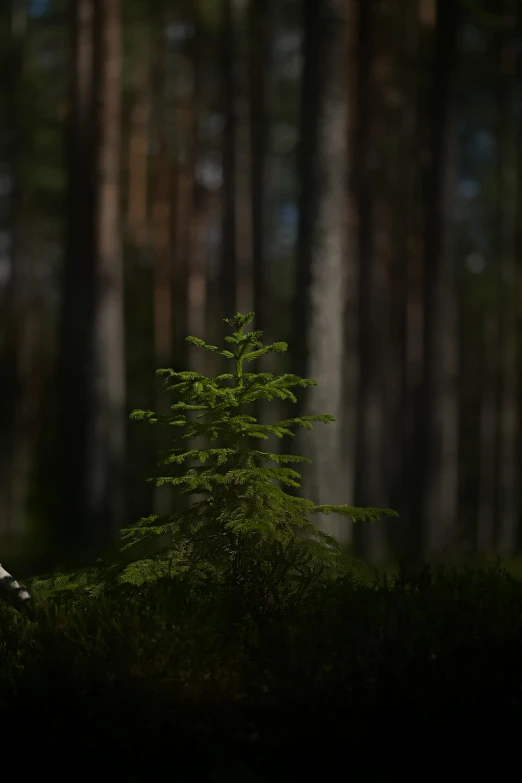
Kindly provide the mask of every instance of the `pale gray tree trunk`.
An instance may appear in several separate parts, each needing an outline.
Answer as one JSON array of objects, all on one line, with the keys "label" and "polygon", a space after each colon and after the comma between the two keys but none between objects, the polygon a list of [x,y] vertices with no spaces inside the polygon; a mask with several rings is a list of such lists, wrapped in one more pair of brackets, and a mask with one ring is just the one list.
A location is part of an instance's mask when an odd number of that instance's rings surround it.
[{"label": "pale gray tree trunk", "polygon": [[[360,273],[358,261],[358,230],[359,224],[357,184],[354,177],[353,167],[346,165],[347,204],[346,209],[347,219],[345,263],[345,303],[344,316],[343,403],[342,436],[342,460],[345,483],[345,502],[352,503],[355,496],[355,488],[357,456],[357,435],[359,383],[360,377],[359,328],[360,323],[359,292]],[[355,110],[358,94],[358,21],[359,0],[349,0],[347,7],[347,51],[348,63],[346,100],[348,109],[347,124],[347,146],[349,156],[357,154],[358,132],[357,114]],[[353,529],[351,525],[342,525],[342,544],[351,544],[353,540]]]},{"label": "pale gray tree trunk", "polygon": [[[343,470],[342,428],[343,400],[344,323],[345,307],[347,202],[346,195],[347,141],[347,76],[348,70],[347,29],[349,4],[342,0],[305,0],[305,55],[301,128],[301,202],[297,281],[296,332],[292,349],[298,374],[313,378],[320,386],[306,390],[303,413],[329,413],[336,417],[336,423],[317,424],[312,432],[306,431],[299,438],[299,452],[313,459],[312,466],[304,466],[303,495],[317,503],[342,503],[351,501],[346,492],[347,480]],[[326,517],[316,521],[320,527],[342,539],[349,521]]]},{"label": "pale gray tree trunk", "polygon": [[99,520],[102,528],[99,532],[100,542],[116,543],[123,518],[124,494],[123,478],[124,470],[126,420],[125,411],[125,364],[123,290],[123,264],[121,242],[120,185],[122,43],[121,36],[121,0],[98,0],[95,33],[95,44],[100,72],[97,87],[99,111],[99,142],[97,168],[97,207],[95,215],[95,267],[97,294],[94,322],[93,391],[94,404],[89,471],[90,508],[94,518]]}]

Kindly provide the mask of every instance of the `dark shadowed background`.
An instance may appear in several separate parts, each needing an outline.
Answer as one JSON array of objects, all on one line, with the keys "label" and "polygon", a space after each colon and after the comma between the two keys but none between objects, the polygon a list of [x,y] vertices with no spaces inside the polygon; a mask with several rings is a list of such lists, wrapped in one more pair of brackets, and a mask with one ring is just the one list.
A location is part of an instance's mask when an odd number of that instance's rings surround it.
[{"label": "dark shadowed background", "polygon": [[[518,0],[63,0],[1,0],[0,21],[0,542],[2,559],[16,560],[24,572],[73,558],[89,559],[117,541],[119,527],[147,514],[176,508],[177,498],[144,482],[155,473],[155,457],[166,437],[127,421],[133,407],[163,409],[167,401],[153,374],[156,367],[190,368],[213,376],[223,368],[183,343],[189,333],[219,344],[225,333],[222,318],[252,310],[268,341],[287,340],[290,351],[261,365],[267,371],[292,371],[320,382],[300,403],[301,410],[335,415],[338,423],[318,427],[294,444],[314,462],[304,473],[303,494],[316,502],[393,507],[401,516],[365,528],[328,518],[320,523],[364,559],[377,564],[401,554],[432,559],[457,551],[517,555],[520,547],[522,462],[520,453],[522,270],[522,3]],[[274,403],[257,414],[272,420],[285,413]]]}]

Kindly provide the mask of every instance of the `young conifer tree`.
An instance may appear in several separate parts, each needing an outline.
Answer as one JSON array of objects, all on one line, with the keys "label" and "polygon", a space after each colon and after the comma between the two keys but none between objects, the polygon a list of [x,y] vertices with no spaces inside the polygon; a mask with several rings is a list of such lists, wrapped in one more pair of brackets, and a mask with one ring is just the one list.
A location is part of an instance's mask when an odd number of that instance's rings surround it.
[{"label": "young conifer tree", "polygon": [[[292,427],[312,428],[314,422],[329,423],[335,419],[327,414],[290,418],[271,424],[260,424],[250,413],[257,399],[297,401],[291,388],[315,385],[314,381],[291,374],[252,373],[244,368],[268,352],[286,352],[288,344],[280,342],[265,346],[261,341],[262,331],[243,332],[255,315],[251,313],[224,320],[235,331],[225,338],[230,348],[221,349],[195,337],[186,337],[188,343],[219,354],[231,363],[231,372],[210,379],[196,372],[161,369],[156,372],[165,378],[168,392],[177,396],[169,415],[142,410],[132,411],[131,419],[169,426],[179,444],[163,452],[162,467],[174,469],[173,474],[149,480],[160,486],[169,482],[183,494],[202,497],[183,512],[160,518],[152,514],[122,531],[124,562],[105,564],[98,560],[97,567],[75,575],[74,580],[97,593],[111,581],[139,585],[167,576],[189,581],[219,583],[275,603],[299,597],[309,587],[347,572],[350,564],[334,537],[317,529],[308,517],[318,514],[340,514],[354,521],[374,521],[384,516],[395,517],[397,512],[387,509],[321,505],[287,492],[282,487],[299,488],[301,475],[288,465],[310,461],[305,457],[270,453],[256,447],[271,435],[293,437]],[[200,448],[188,447],[203,442]]]}]

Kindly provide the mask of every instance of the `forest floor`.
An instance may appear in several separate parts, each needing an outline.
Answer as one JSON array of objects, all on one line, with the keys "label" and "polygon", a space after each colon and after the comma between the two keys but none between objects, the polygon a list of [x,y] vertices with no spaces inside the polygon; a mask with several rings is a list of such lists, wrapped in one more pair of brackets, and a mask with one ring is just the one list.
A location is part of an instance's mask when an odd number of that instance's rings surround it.
[{"label": "forest floor", "polygon": [[0,608],[0,712],[4,746],[19,752],[18,772],[51,768],[76,780],[86,779],[95,768],[136,781],[168,767],[178,772],[180,780],[230,781],[300,780],[318,776],[322,781],[348,779],[360,774],[370,781],[436,780],[442,775],[501,776],[519,758],[522,717],[522,582],[497,563],[488,567],[399,569],[371,583],[336,583],[319,600],[297,609],[250,612],[234,620],[219,597],[189,610],[181,595],[166,584],[156,584],[137,592],[99,600],[64,595],[44,600],[27,616],[6,605]]}]

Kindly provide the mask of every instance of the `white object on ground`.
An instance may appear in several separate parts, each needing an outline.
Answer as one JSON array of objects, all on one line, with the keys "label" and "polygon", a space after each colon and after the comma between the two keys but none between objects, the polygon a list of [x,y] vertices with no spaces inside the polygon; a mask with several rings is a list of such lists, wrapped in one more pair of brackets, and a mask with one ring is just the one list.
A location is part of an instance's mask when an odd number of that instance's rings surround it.
[{"label": "white object on ground", "polygon": [[8,591],[20,601],[26,601],[31,599],[31,595],[25,586],[21,584],[0,564],[0,587]]}]

